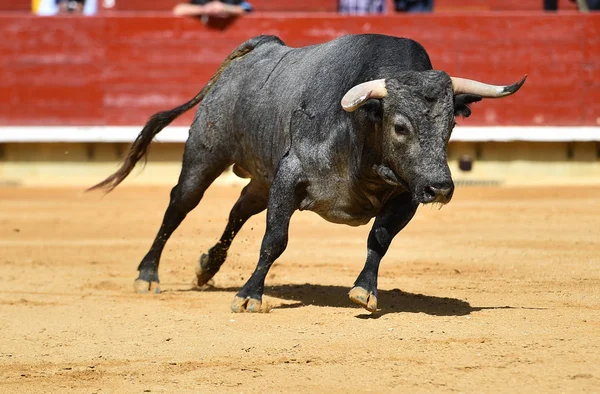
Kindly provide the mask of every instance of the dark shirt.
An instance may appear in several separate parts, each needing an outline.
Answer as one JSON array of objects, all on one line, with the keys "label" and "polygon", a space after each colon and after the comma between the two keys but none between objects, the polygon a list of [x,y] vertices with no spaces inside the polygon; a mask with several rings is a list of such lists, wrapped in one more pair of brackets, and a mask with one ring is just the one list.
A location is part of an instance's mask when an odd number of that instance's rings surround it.
[{"label": "dark shirt", "polygon": [[433,0],[395,0],[395,6],[397,11],[414,12],[429,12],[433,11]]}]

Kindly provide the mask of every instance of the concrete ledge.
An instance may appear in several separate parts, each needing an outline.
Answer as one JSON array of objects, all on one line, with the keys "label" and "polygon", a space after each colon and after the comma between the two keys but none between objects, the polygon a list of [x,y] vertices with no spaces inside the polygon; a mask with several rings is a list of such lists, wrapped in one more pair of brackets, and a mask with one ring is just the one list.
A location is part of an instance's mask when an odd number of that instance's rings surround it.
[{"label": "concrete ledge", "polygon": [[[456,184],[463,186],[474,185],[489,186],[536,185],[567,185],[600,184],[600,162],[543,162],[521,161],[502,162],[496,161],[476,161],[473,171],[467,173],[459,170],[457,161],[451,159],[449,163]],[[12,162],[0,165],[0,187],[7,186],[67,186],[78,187],[83,190],[101,181],[117,169],[117,162],[90,163],[86,162],[49,162]],[[164,185],[175,186],[181,167],[181,162],[171,162],[149,161],[146,167],[140,164],[124,182],[124,185]],[[220,184],[245,185],[249,180],[236,177],[231,171],[226,171],[216,181]]]},{"label": "concrete ledge", "polygon": [[[87,143],[110,143],[129,142],[133,141],[144,126],[2,126],[0,130],[0,143],[51,143],[64,142]],[[505,127],[458,127],[454,130],[451,141],[477,142],[495,141],[500,142],[520,141],[545,142],[600,141],[600,127],[589,126],[555,127],[534,127],[509,126]],[[156,138],[158,142],[186,142],[188,135],[189,127],[174,126],[165,128]]]}]

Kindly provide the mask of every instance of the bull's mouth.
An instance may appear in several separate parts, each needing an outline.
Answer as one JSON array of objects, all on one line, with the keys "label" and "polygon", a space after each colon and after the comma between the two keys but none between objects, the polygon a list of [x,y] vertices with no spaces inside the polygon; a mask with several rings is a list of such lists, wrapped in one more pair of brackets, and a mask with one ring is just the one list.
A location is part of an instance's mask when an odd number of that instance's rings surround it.
[{"label": "bull's mouth", "polygon": [[375,169],[378,174],[386,183],[398,187],[403,187],[406,191],[410,191],[410,187],[408,183],[403,179],[393,170],[389,167],[384,165],[378,165]]}]

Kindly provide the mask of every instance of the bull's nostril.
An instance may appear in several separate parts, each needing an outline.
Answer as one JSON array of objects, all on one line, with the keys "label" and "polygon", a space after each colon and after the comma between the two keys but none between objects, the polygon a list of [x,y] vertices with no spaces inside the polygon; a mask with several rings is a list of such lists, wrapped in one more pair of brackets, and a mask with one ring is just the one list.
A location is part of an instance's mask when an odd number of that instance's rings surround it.
[{"label": "bull's nostril", "polygon": [[431,186],[426,186],[424,189],[424,198],[425,202],[430,202],[435,201],[436,197],[437,197],[437,193],[435,188]]}]

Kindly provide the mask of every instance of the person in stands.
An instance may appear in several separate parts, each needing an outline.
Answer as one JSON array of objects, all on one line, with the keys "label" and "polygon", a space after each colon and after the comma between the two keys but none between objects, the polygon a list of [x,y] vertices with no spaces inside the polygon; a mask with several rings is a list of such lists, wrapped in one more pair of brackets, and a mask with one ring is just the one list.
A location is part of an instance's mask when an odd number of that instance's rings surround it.
[{"label": "person in stands", "polygon": [[[570,0],[576,2],[580,11],[595,11],[600,10],[600,0]],[[558,11],[558,0],[544,0],[544,11]]]},{"label": "person in stands", "polygon": [[[386,13],[386,0],[340,0],[339,5],[339,12],[345,14],[361,15],[368,14],[382,14]],[[394,0],[395,11],[402,12],[429,12],[433,11],[433,0]]]},{"label": "person in stands", "polygon": [[433,0],[394,0],[396,11],[403,12],[416,12],[414,13],[423,12],[432,12],[434,4],[433,5]]},{"label": "person in stands", "polygon": [[94,15],[96,12],[97,4],[97,0],[35,0],[33,3],[33,10],[37,15],[44,16],[48,16],[60,14],[75,14]]},{"label": "person in stands", "polygon": [[60,0],[62,1],[58,1],[59,12],[64,13],[81,13],[83,10],[84,0]]},{"label": "person in stands", "polygon": [[174,15],[181,16],[211,16],[223,18],[242,15],[252,11],[252,6],[248,2],[240,0],[222,0],[218,1],[212,0],[192,0],[188,3],[181,3],[176,6],[173,11]]},{"label": "person in stands", "polygon": [[384,14],[386,10],[386,0],[340,0],[339,5],[339,12],[345,14],[359,15],[370,14]]}]

